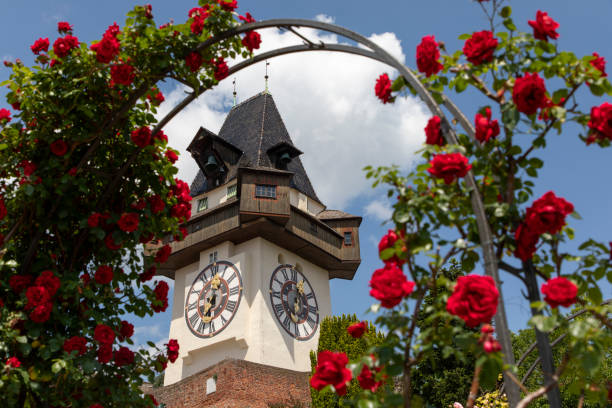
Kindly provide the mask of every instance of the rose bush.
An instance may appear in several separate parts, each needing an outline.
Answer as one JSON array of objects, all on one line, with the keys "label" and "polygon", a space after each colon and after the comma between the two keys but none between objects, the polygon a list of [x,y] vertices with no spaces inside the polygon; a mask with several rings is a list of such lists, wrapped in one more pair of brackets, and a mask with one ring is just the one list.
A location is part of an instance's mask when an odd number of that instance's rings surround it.
[{"label": "rose bush", "polygon": [[[123,406],[152,407],[153,399],[142,396],[139,387],[145,379],[152,380],[168,361],[176,361],[180,346],[172,339],[167,350],[150,351],[133,343],[134,326],[124,317],[152,315],[168,308],[168,284],[155,278],[155,264],[165,261],[172,251],[161,241],[171,236],[184,237],[178,223],[190,217],[190,196],[188,184],[176,179],[176,154],[168,145],[168,139],[156,125],[157,106],[165,99],[156,82],[174,78],[200,89],[211,88],[229,73],[223,56],[246,56],[260,45],[258,33],[251,31],[244,43],[238,35],[206,47],[198,47],[204,40],[242,24],[234,13],[236,1],[201,1],[198,13],[185,13],[185,22],[157,25],[150,5],[134,7],[123,25],[111,24],[92,45],[79,42],[78,23],[59,22],[57,38],[33,39],[30,49],[36,62],[31,68],[18,61],[4,64],[12,69],[5,98],[13,110],[0,109],[0,305],[0,355],[11,363],[0,378],[2,406],[59,407]],[[142,243],[154,242],[160,250],[142,254]]]}]

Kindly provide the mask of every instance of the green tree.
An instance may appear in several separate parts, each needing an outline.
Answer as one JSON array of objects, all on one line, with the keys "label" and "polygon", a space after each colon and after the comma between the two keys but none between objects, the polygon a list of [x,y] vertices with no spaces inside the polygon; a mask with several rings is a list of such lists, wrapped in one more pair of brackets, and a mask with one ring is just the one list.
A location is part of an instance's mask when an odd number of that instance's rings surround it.
[{"label": "green tree", "polygon": [[[319,339],[317,352],[327,350],[346,353],[350,360],[356,360],[367,354],[372,352],[375,347],[383,342],[384,336],[373,324],[367,322],[368,329],[362,337],[357,339],[348,334],[347,327],[359,321],[355,315],[348,316],[344,315],[338,316],[327,317],[321,322]],[[326,390],[320,391],[311,388],[312,408],[330,408],[343,406],[343,402],[356,397],[363,391],[356,380],[354,378],[349,385],[346,396],[340,397],[333,393]],[[317,361],[317,354],[312,350],[310,356],[311,360],[312,372],[314,374]]]}]

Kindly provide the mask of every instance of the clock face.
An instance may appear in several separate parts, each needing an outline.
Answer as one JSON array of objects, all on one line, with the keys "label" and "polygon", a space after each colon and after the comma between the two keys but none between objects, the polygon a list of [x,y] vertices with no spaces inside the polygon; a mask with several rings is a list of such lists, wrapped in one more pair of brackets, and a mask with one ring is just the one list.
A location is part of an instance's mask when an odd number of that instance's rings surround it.
[{"label": "clock face", "polygon": [[241,274],[235,265],[227,261],[216,261],[203,269],[195,279],[188,293],[185,306],[185,318],[187,325],[193,334],[202,338],[209,338],[219,333],[229,325],[239,307],[243,288]]},{"label": "clock face", "polygon": [[276,317],[281,325],[288,334],[299,340],[308,340],[313,336],[317,329],[319,320],[318,305],[314,291],[310,284],[303,274],[289,265],[279,265],[272,274],[270,282],[270,299],[272,307]]}]

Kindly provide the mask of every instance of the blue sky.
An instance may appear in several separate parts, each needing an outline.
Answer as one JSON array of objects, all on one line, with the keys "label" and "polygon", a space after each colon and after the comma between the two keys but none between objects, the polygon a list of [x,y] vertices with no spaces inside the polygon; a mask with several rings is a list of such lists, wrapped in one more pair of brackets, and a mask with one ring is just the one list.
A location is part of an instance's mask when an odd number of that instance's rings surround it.
[{"label": "blue sky", "polygon": [[[405,169],[414,164],[413,152],[423,141],[422,129],[428,115],[418,101],[411,98],[399,100],[395,106],[381,106],[373,96],[373,84],[379,73],[390,70],[379,64],[354,57],[313,54],[311,56],[291,57],[271,61],[270,88],[294,142],[304,153],[303,160],[317,192],[327,206],[364,216],[361,232],[362,263],[353,282],[337,280],[331,282],[333,314],[354,313],[361,317],[372,302],[367,285],[372,271],[382,265],[377,256],[376,243],[386,230],[382,223],[388,212],[384,191],[372,192],[359,169],[367,164],[401,164]],[[256,19],[282,18],[331,19],[337,24],[373,38],[409,66],[414,67],[415,48],[423,35],[435,35],[452,52],[464,44],[456,38],[462,33],[486,29],[488,24],[478,5],[470,0],[442,0],[390,2],[340,1],[305,1],[239,0],[239,13],[250,11]],[[576,243],[590,237],[607,242],[612,240],[612,200],[610,151],[593,146],[587,147],[577,137],[578,129],[569,125],[563,135],[550,135],[548,150],[538,155],[546,161],[536,185],[536,197],[550,189],[571,201],[584,219],[569,221],[577,233]],[[38,37],[56,38],[56,22],[68,21],[75,26],[75,35],[87,42],[99,39],[107,26],[116,21],[121,25],[126,12],[140,2],[111,0],[96,2],[84,0],[11,2],[0,17],[1,59],[21,58],[27,63],[33,62],[29,47]],[[612,3],[608,0],[571,1],[566,0],[509,1],[514,10],[514,19],[519,29],[529,31],[527,20],[534,19],[537,9],[543,10],[560,23],[560,49],[575,52],[579,57],[596,51],[610,62],[612,57],[609,41],[612,36]],[[200,125],[217,131],[231,105],[231,83],[227,80],[219,88],[199,100],[168,126],[170,144],[181,150],[191,139]],[[528,315],[528,306],[520,293],[520,285],[513,277],[502,274],[510,325],[514,329],[523,327]],[[158,25],[172,19],[181,23],[197,1],[173,0],[152,0],[153,12]],[[137,342],[167,340],[170,315],[169,311],[137,323]],[[237,77],[239,101],[263,89],[263,68],[260,64]],[[471,118],[486,101],[472,93],[450,96]],[[162,113],[181,97],[182,90],[173,84],[165,84],[162,88],[167,97]],[[177,163],[188,182],[196,169],[187,154]],[[610,100],[593,98],[584,91],[579,95],[586,108]],[[287,36],[271,32],[262,45],[286,43]],[[0,80],[8,78],[9,70],[0,73]],[[603,297],[611,297],[608,285]]]}]

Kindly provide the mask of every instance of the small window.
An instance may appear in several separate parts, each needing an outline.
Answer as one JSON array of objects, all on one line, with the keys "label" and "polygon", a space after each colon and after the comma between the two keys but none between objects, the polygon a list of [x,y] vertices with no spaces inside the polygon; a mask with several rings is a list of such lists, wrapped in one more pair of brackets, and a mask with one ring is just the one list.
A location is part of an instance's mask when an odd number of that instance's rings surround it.
[{"label": "small window", "polygon": [[255,194],[256,198],[267,198],[276,199],[276,186],[274,185],[256,185]]},{"label": "small window", "polygon": [[228,199],[236,196],[237,190],[237,184],[234,184],[234,185],[227,187],[227,197]]},{"label": "small window", "polygon": [[208,207],[207,197],[201,198],[203,199],[198,200],[198,203],[197,212],[200,212],[206,210]]},{"label": "small window", "polygon": [[213,251],[215,252],[209,254],[209,263],[211,264],[217,261],[217,251]]},{"label": "small window", "polygon": [[352,246],[352,234],[349,230],[349,232],[344,232],[344,245],[347,246]]}]

